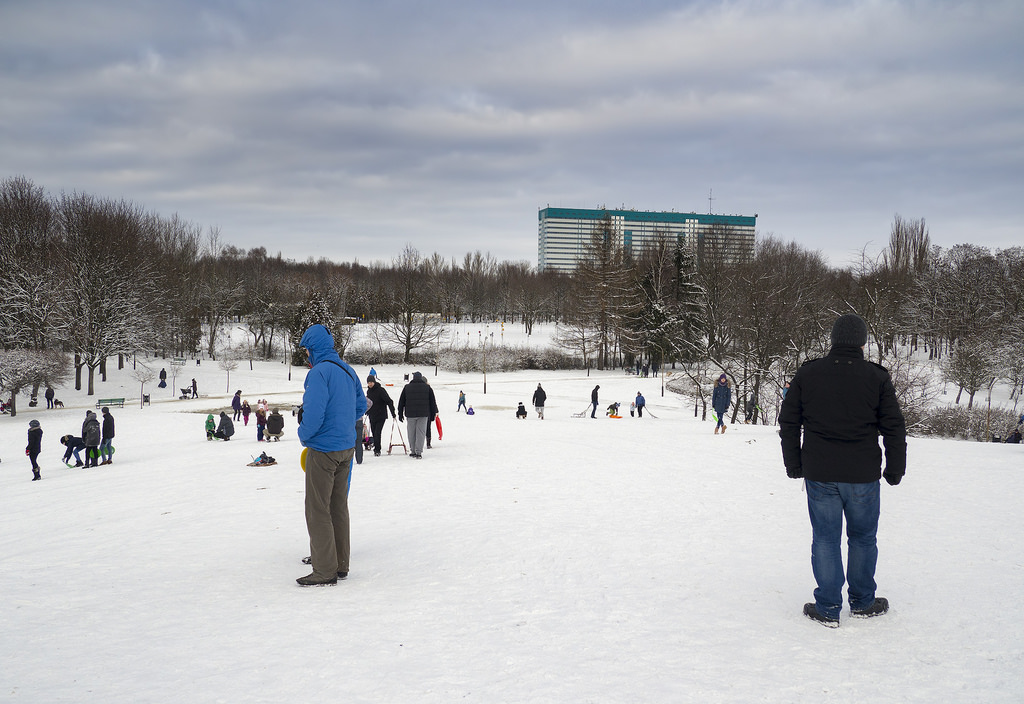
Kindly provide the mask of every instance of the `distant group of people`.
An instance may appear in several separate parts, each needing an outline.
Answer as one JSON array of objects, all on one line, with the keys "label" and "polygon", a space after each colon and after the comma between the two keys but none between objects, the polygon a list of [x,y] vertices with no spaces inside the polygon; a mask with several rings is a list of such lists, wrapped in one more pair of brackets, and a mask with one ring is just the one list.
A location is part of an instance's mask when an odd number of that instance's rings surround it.
[{"label": "distant group of people", "polygon": [[277,408],[269,411],[269,402],[265,399],[258,399],[254,412],[247,400],[241,398],[241,390],[237,390],[232,399],[231,406],[234,415],[230,418],[225,410],[221,412],[219,422],[216,422],[212,413],[207,416],[205,428],[208,440],[218,439],[229,440],[235,433],[234,421],[243,420],[243,424],[247,426],[250,414],[254,413],[257,438],[258,442],[274,440],[279,441],[283,435],[284,419]]}]

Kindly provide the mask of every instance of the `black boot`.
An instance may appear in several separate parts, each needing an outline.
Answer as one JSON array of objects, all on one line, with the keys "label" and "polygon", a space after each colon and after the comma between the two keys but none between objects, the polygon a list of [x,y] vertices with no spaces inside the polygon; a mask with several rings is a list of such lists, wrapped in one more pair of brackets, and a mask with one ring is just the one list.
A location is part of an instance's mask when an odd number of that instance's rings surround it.
[{"label": "black boot", "polygon": [[38,469],[33,469],[33,474],[34,476],[32,481],[40,480],[41,479],[40,470]]}]

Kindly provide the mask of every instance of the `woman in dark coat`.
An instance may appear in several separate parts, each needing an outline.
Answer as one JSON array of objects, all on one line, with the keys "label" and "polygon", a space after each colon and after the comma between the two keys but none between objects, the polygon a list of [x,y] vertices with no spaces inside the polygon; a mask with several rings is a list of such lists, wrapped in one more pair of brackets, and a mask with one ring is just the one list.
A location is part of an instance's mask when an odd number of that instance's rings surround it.
[{"label": "woman in dark coat", "polygon": [[382,430],[389,412],[393,420],[396,416],[395,405],[383,385],[378,382],[375,376],[371,374],[367,379],[367,390],[365,395],[370,403],[367,413],[370,423],[370,428],[373,439],[374,456],[381,456],[381,444]]},{"label": "woman in dark coat", "polygon": [[40,468],[37,462],[37,458],[41,451],[41,443],[43,432],[37,420],[31,420],[29,424],[28,439],[28,444],[26,449],[26,453],[29,457],[31,462],[33,475],[33,481],[41,479]]},{"label": "woman in dark coat", "polygon": [[712,406],[717,417],[717,422],[714,433],[719,434],[719,427],[723,435],[727,427],[724,422],[724,418],[731,401],[731,391],[726,374],[722,373],[715,386],[712,397]]}]

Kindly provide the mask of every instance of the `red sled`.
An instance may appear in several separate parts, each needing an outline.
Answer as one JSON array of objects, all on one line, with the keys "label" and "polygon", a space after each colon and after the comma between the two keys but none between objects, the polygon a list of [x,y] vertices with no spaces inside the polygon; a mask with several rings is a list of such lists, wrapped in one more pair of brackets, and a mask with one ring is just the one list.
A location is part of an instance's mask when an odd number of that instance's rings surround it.
[{"label": "red sled", "polygon": [[442,439],[443,435],[441,419],[440,419],[439,415],[435,415],[435,425],[437,432],[437,436],[438,440]]}]

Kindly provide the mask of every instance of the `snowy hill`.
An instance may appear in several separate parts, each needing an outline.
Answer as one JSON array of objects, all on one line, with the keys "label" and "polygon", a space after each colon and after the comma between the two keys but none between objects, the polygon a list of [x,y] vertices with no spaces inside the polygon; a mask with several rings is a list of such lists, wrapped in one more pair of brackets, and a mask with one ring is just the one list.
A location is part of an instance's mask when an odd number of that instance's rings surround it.
[{"label": "snowy hill", "polygon": [[[734,425],[719,437],[675,396],[660,396],[660,381],[608,373],[528,372],[488,375],[485,396],[480,375],[424,372],[437,392],[445,434],[419,462],[397,453],[365,460],[352,475],[352,575],[335,587],[302,589],[293,580],[307,571],[299,561],[308,551],[294,420],[287,414],[284,441],[257,444],[252,422],[227,443],[205,441],[205,414],[227,408],[233,390],[283,406],[300,399],[304,371],[273,363],[241,364],[228,380],[214,362],[183,368],[177,387],[196,376],[203,399],[178,401],[173,390],[149,388],[154,403],[139,409],[137,384],[125,370],[98,387],[98,397],[127,395],[136,401],[113,411],[117,421],[115,464],[85,471],[62,467],[59,435],[77,432],[93,399],[59,388],[64,410],[27,409],[0,420],[0,701],[22,702],[286,702],[316,698],[352,702],[1024,702],[1024,578],[1018,498],[1024,490],[1024,446],[910,439],[908,475],[900,487],[883,486],[878,592],[892,601],[891,614],[871,620],[844,619],[839,630],[824,629],[800,615],[814,585],[809,562],[810,529],[800,482],[786,478],[774,427]],[[655,418],[574,418],[599,382],[602,406],[644,393]],[[44,428],[43,481],[33,483],[24,449],[28,421],[34,417]],[[529,401],[539,381],[548,393],[547,420],[514,420],[515,404]],[[407,368],[377,368],[396,401]],[[270,469],[244,466],[264,449],[280,461]],[[460,389],[478,414],[455,414]]]}]

